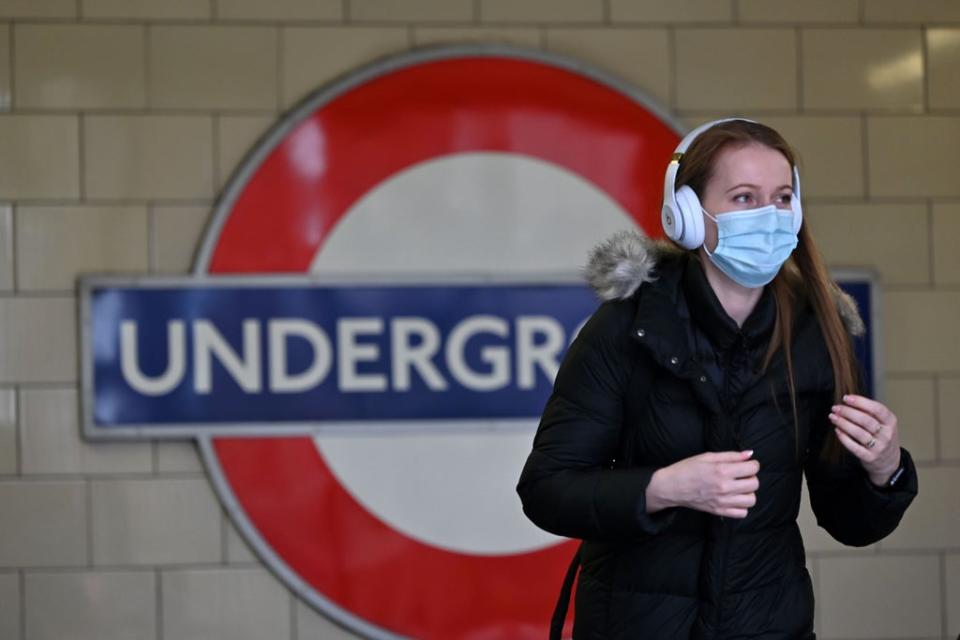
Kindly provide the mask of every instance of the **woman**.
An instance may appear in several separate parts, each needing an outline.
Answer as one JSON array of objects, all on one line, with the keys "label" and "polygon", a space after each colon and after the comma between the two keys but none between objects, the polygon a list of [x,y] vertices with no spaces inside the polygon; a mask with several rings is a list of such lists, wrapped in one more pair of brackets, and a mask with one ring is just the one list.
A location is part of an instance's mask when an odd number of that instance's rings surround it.
[{"label": "woman", "polygon": [[[582,563],[575,598],[574,639],[813,638],[814,598],[797,519],[804,474],[817,523],[843,544],[864,547],[892,533],[917,492],[917,474],[909,452],[899,445],[897,417],[881,403],[858,394],[861,385],[849,335],[864,331],[855,305],[830,279],[802,217],[795,154],[776,131],[754,121],[731,119],[705,124],[682,140],[667,171],[662,222],[669,241],[652,242],[635,233],[620,233],[593,251],[587,278],[605,301],[586,324],[565,357],[517,487],[525,512],[534,523],[551,533],[584,540],[575,562]],[[555,621],[566,607],[563,595]]]}]

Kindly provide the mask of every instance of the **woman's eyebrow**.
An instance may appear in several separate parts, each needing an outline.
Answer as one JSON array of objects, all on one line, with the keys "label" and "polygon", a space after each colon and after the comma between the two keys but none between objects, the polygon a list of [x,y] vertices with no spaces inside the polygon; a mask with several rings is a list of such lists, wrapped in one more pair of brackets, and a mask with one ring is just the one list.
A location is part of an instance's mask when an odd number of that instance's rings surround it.
[{"label": "woman's eyebrow", "polygon": [[[746,183],[741,183],[727,190],[726,193],[742,187],[746,187],[754,189],[760,189],[757,185]],[[792,184],[785,184],[780,186],[775,190],[779,190],[787,188],[792,189]]]}]

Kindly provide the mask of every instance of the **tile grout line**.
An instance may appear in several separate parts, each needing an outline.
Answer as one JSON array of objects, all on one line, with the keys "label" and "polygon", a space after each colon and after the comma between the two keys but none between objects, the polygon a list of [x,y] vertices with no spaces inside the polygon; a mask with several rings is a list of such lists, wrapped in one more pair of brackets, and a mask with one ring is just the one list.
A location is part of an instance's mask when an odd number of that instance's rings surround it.
[{"label": "tile grout line", "polygon": [[804,112],[805,103],[804,86],[803,44],[803,33],[800,27],[796,26],[794,28],[795,39],[796,71],[797,111],[801,116]]},{"label": "tile grout line", "polygon": [[942,437],[940,425],[941,419],[940,411],[941,381],[941,376],[938,374],[934,374],[933,399],[933,407],[935,458],[936,463],[942,462]]},{"label": "tile grout line", "polygon": [[19,385],[15,385],[13,389],[13,406],[14,412],[15,434],[16,473],[17,477],[23,477],[23,448],[21,426],[21,407],[20,396],[21,390]]},{"label": "tile grout line", "polygon": [[947,600],[946,561],[946,553],[942,551],[939,555],[939,576],[940,590],[941,634],[946,639],[948,632],[948,605]]},{"label": "tile grout line", "polygon": [[867,114],[861,112],[860,117],[861,149],[862,159],[863,198],[865,202],[870,202],[870,192],[869,170],[870,168]]}]

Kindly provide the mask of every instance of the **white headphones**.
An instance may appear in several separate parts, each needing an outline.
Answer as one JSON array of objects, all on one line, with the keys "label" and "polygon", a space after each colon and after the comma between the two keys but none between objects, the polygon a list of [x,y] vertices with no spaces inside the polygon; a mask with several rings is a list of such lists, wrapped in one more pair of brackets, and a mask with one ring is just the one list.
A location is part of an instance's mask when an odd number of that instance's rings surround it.
[{"label": "white headphones", "polygon": [[[675,182],[681,158],[692,143],[701,133],[720,123],[737,120],[748,122],[757,122],[744,118],[726,118],[709,122],[696,128],[685,136],[677,146],[665,172],[663,203],[661,220],[665,235],[687,249],[696,249],[704,243],[704,224],[701,204],[694,190],[688,184],[676,189]],[[794,231],[798,232],[802,224],[802,211],[800,197],[800,183],[798,170],[795,164],[793,168],[793,196],[791,200],[791,208],[794,218]]]}]

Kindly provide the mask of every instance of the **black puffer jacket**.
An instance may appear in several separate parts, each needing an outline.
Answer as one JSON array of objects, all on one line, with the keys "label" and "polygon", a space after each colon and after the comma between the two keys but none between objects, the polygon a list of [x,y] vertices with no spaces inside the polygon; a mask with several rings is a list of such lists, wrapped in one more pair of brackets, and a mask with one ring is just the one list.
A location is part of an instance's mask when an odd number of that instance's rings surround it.
[{"label": "black puffer jacket", "polygon": [[[848,453],[840,465],[824,463],[817,453],[833,427],[826,418],[833,400],[833,375],[824,341],[812,309],[803,304],[794,322],[793,356],[800,435],[795,437],[784,359],[779,353],[763,375],[757,371],[772,331],[775,309],[769,286],[741,329],[726,315],[707,282],[698,259],[628,232],[614,237],[594,253],[587,275],[605,300],[575,340],[563,362],[517,488],[526,514],[538,526],[557,535],[584,539],[575,603],[575,639],[813,638],[814,597],[797,519],[804,473],[817,523],[843,544],[863,547],[892,533],[917,492],[917,473],[908,451],[900,450],[907,469],[898,490],[886,493],[872,485],[859,462]],[[757,501],[744,519],[723,518],[681,506],[646,514],[645,491],[654,470],[701,452],[752,449],[760,465]],[[838,291],[837,302],[849,331],[863,330],[854,303]]]}]

